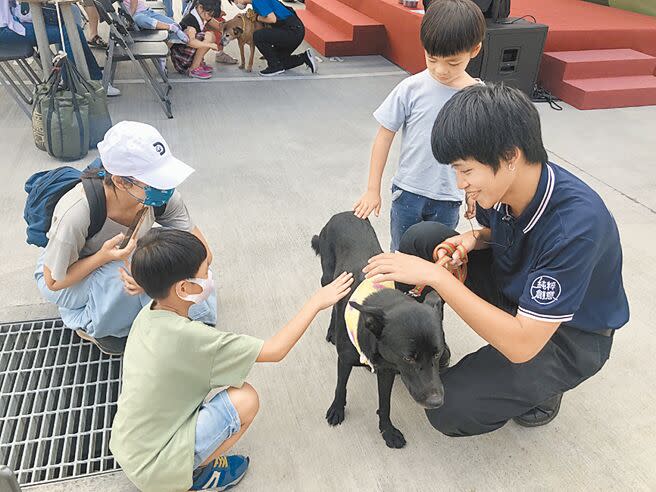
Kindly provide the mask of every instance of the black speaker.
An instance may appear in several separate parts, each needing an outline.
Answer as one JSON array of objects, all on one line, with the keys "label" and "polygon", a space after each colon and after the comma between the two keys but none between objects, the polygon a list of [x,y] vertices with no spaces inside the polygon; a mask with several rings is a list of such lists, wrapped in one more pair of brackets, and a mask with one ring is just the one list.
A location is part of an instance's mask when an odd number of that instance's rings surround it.
[{"label": "black speaker", "polygon": [[466,71],[472,76],[479,78],[486,82],[504,83],[509,86],[519,89],[531,96],[536,82],[548,29],[547,25],[534,23],[521,19],[512,17],[499,21],[487,20],[487,28],[482,50],[477,57],[471,60]]},{"label": "black speaker", "polygon": [[509,16],[510,10],[510,0],[473,0],[482,11],[484,13],[484,17],[494,19],[494,20],[506,18]]}]

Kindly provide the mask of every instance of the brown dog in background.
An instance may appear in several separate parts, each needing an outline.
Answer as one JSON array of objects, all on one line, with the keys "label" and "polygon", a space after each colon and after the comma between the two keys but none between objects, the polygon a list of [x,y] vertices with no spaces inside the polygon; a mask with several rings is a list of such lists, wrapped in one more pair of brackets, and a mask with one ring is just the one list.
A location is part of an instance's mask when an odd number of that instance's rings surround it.
[{"label": "brown dog in background", "polygon": [[248,44],[250,47],[250,53],[248,65],[245,70],[251,73],[253,65],[255,48],[253,37],[254,32],[266,27],[264,23],[254,21],[250,19],[244,14],[239,14],[226,22],[223,28],[222,43],[224,47],[235,38],[238,42],[240,51],[241,59],[240,69],[245,69],[245,62],[244,45]]}]

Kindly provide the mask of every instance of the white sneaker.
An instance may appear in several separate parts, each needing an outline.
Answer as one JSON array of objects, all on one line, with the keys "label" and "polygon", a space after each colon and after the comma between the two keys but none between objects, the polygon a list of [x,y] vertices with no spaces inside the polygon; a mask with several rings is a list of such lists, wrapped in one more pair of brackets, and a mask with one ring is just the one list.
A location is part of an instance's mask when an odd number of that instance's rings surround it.
[{"label": "white sneaker", "polygon": [[116,88],[111,84],[109,84],[107,88],[107,89],[106,93],[108,97],[114,97],[119,96],[121,95],[121,91],[117,88]]}]

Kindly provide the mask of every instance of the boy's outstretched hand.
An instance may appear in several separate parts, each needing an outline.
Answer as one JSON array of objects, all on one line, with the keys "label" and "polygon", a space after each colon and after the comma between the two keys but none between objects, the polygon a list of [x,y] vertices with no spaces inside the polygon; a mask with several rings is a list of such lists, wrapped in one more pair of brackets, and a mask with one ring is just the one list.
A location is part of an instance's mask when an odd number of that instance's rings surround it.
[{"label": "boy's outstretched hand", "polygon": [[332,306],[347,295],[351,290],[350,286],[353,284],[353,274],[351,273],[344,272],[332,282],[319,290],[313,295],[310,301],[319,311]]},{"label": "boy's outstretched hand", "polygon": [[372,211],[379,217],[381,206],[381,200],[380,193],[376,193],[375,191],[367,190],[353,206],[354,214],[361,219],[367,219]]}]

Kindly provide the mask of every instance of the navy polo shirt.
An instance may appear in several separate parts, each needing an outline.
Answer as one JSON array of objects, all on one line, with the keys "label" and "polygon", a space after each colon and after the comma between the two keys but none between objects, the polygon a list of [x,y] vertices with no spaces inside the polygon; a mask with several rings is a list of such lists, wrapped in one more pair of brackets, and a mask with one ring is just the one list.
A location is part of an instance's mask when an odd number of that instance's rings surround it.
[{"label": "navy polo shirt", "polygon": [[291,16],[292,14],[284,5],[277,0],[252,0],[252,6],[256,13],[261,16],[265,17],[273,12],[278,20],[284,20]]},{"label": "navy polo shirt", "polygon": [[629,308],[622,280],[622,253],[618,229],[614,219],[597,193],[582,181],[564,169],[552,163],[543,164],[537,192],[525,211],[518,217],[513,217],[507,205],[500,203],[489,209],[477,208],[477,219],[480,224],[491,229],[491,246],[493,253],[492,271],[498,287],[506,297],[518,306],[518,314],[541,321],[558,322],[577,329],[594,332],[622,327],[629,320]]}]

